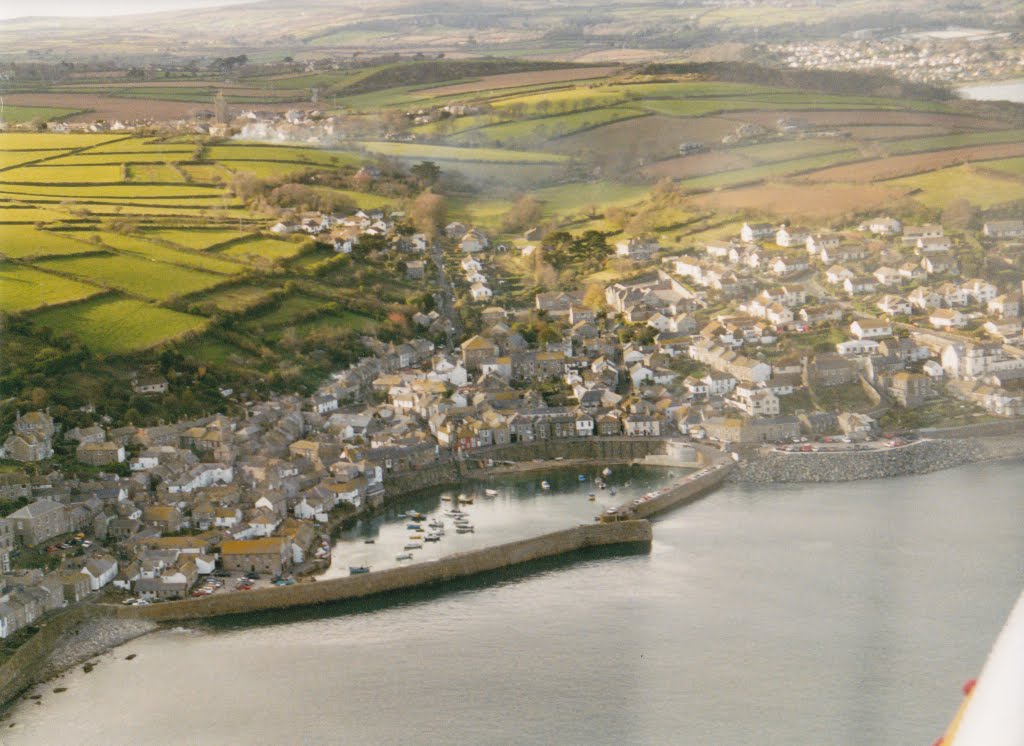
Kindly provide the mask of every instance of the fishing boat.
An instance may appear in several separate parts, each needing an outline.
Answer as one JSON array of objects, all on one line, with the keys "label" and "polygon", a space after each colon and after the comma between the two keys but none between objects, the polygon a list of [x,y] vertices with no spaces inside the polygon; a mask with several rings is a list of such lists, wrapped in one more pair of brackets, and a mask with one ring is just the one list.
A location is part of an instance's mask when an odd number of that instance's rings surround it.
[{"label": "fishing boat", "polygon": [[588,500],[591,501],[595,501],[596,499],[596,494],[592,492],[588,494]]},{"label": "fishing boat", "polygon": [[424,541],[429,542],[436,542],[440,541],[440,535],[436,534],[429,534],[424,537]]},{"label": "fishing boat", "polygon": [[417,534],[410,534],[408,538],[412,541],[420,540],[422,539],[424,535],[420,533],[415,533]]},{"label": "fishing boat", "polygon": [[598,477],[595,481],[595,486],[596,486],[603,489],[605,487],[605,483],[599,478]]},{"label": "fishing boat", "polygon": [[411,530],[415,531],[420,529],[420,527],[418,523],[411,523],[406,526],[407,530]]},{"label": "fishing boat", "polygon": [[602,475],[607,478],[611,476],[612,475],[612,471],[609,467],[605,467],[602,472]]},{"label": "fishing boat", "polygon": [[413,559],[413,555],[410,553],[403,553],[396,556],[396,560],[399,561],[409,560]]},{"label": "fishing boat", "polygon": [[375,539],[371,539],[366,539],[364,540],[364,544],[373,544],[375,543]]},{"label": "fishing boat", "polygon": [[456,529],[456,532],[460,534],[469,533],[475,532],[473,526],[461,526]]},{"label": "fishing boat", "polygon": [[578,477],[578,481],[581,482],[585,482],[586,480],[586,476],[582,474],[579,474]]},{"label": "fishing boat", "polygon": [[446,502],[451,502],[452,499],[450,495],[442,495],[441,497],[441,501]]},{"label": "fishing boat", "polygon": [[349,566],[350,575],[362,574],[370,572],[370,566]]},{"label": "fishing boat", "polygon": [[460,499],[460,503],[463,504],[473,504],[475,498],[471,497],[464,497]]},{"label": "fishing boat", "polygon": [[418,542],[408,542],[403,548],[406,550],[422,549],[422,543]]},{"label": "fishing boat", "polygon": [[428,527],[432,529],[442,529],[444,526],[444,522],[438,519],[434,519],[429,522]]},{"label": "fishing boat", "polygon": [[498,491],[494,489],[490,488],[486,488],[488,489],[485,489],[485,495],[489,497],[494,497],[498,495]]},{"label": "fishing boat", "polygon": [[551,486],[549,482],[547,480],[543,480],[540,485],[542,490],[550,490]]}]

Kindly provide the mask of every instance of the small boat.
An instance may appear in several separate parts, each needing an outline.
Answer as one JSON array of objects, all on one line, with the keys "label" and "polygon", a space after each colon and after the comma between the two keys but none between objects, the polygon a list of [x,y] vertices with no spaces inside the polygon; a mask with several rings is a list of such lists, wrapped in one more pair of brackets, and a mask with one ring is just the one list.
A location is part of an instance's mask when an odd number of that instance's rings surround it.
[{"label": "small boat", "polygon": [[494,497],[498,495],[498,491],[494,489],[490,488],[486,488],[488,489],[485,489],[485,495],[489,497]]},{"label": "small boat", "polygon": [[631,482],[630,481],[626,481],[623,486],[625,487],[629,487],[631,484]]},{"label": "small boat", "polygon": [[615,487],[611,487],[610,490],[610,495],[615,496],[617,493],[617,489],[616,491]]},{"label": "small boat", "polygon": [[413,541],[420,540],[425,536],[421,533],[417,533],[415,534],[410,534],[408,538],[409,540]]},{"label": "small boat", "polygon": [[542,490],[550,490],[551,485],[550,484],[547,480],[543,480],[540,485]]},{"label": "small boat", "polygon": [[612,475],[612,471],[609,467],[605,467],[602,472],[602,475],[607,478],[611,476]]},{"label": "small boat", "polygon": [[444,526],[444,522],[436,519],[429,522],[428,527],[432,529],[442,529]]},{"label": "small boat", "polygon": [[451,502],[452,499],[450,495],[442,495],[441,497],[441,501],[446,502]]},{"label": "small boat", "polygon": [[604,488],[605,486],[604,482],[599,478],[598,478],[596,479],[595,480],[595,486],[599,487],[600,488]]},{"label": "small boat", "polygon": [[419,542],[411,542],[406,544],[403,548],[406,550],[421,549],[423,544]]},{"label": "small boat", "polygon": [[420,529],[420,527],[418,523],[411,523],[406,526],[407,530],[413,530],[415,531]]},{"label": "small boat", "polygon": [[460,534],[469,533],[474,533],[474,528],[471,526],[461,526],[456,529],[456,532]]},{"label": "small boat", "polygon": [[465,497],[460,500],[461,505],[462,504],[473,504],[474,500],[474,498],[470,497]]},{"label": "small boat", "polygon": [[396,556],[397,561],[409,560],[413,559],[413,554],[406,552],[408,553],[403,553]]},{"label": "small boat", "polygon": [[349,566],[350,575],[363,574],[370,572],[370,566]]},{"label": "small boat", "polygon": [[588,500],[591,501],[595,501],[596,499],[596,494],[592,492],[588,495]]},{"label": "small boat", "polygon": [[424,537],[424,541],[429,542],[436,542],[440,541],[440,535],[434,534],[430,534]]},{"label": "small boat", "polygon": [[586,476],[582,474],[579,474],[578,477],[578,481],[581,482],[585,482],[586,480]]}]

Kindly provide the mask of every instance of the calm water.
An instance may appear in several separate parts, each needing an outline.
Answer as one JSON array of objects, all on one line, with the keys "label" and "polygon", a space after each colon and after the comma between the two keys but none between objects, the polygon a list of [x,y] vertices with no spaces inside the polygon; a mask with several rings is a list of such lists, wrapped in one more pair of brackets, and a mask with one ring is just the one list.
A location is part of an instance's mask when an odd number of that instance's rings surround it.
[{"label": "calm water", "polygon": [[1017,102],[1024,102],[1024,78],[1020,78],[987,84],[961,87],[957,90],[962,98],[977,100],[1003,100]]},{"label": "calm water", "polygon": [[134,641],[102,659],[93,673],[73,672],[60,681],[69,691],[53,695],[54,682],[42,688],[42,705],[19,704],[0,740],[14,744],[123,743],[274,744],[523,743],[762,744],[928,744],[941,733],[959,702],[959,685],[977,673],[1024,580],[1024,463],[973,466],[931,475],[853,484],[726,489],[657,521],[651,553],[552,563],[487,584],[467,581],[450,593],[420,591],[340,609],[298,610],[188,631],[166,631]]}]

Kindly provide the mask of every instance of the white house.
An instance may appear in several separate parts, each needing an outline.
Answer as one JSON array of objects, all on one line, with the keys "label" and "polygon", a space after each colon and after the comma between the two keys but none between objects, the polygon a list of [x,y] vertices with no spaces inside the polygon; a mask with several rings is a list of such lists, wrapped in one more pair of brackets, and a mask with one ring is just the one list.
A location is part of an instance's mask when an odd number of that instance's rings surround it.
[{"label": "white house", "polygon": [[929,323],[935,328],[940,329],[961,328],[966,326],[966,317],[958,310],[954,308],[944,309],[939,308],[932,311],[929,317]]},{"label": "white house", "polygon": [[887,315],[911,315],[913,308],[910,302],[898,295],[886,294],[875,305]]},{"label": "white house", "polygon": [[878,349],[880,345],[877,341],[869,339],[857,339],[855,340],[849,340],[836,344],[837,353],[844,356],[861,355],[874,354]]},{"label": "white house", "polygon": [[827,281],[831,284],[841,284],[847,279],[853,277],[854,273],[850,270],[840,265],[835,265],[826,270],[825,276]]},{"label": "white house", "polygon": [[476,301],[481,301],[490,299],[493,294],[489,287],[481,282],[476,282],[471,286],[470,291],[471,297]]},{"label": "white house", "polygon": [[101,589],[114,580],[118,573],[118,563],[115,559],[95,558],[88,561],[85,566],[81,569],[81,573],[88,576],[91,590],[95,591]]},{"label": "white house", "polygon": [[767,238],[775,234],[776,230],[772,224],[764,223],[744,223],[741,229],[741,239],[745,242],[750,243],[762,239]]},{"label": "white house", "polygon": [[850,324],[850,332],[859,339],[878,339],[892,336],[892,328],[890,323],[876,319],[857,319]]}]

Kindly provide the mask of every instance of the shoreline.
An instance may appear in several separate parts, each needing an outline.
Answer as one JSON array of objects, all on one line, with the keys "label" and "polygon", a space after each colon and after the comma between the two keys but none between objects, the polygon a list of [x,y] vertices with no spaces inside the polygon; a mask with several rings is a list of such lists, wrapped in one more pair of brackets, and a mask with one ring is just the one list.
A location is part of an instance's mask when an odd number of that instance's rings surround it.
[{"label": "shoreline", "polygon": [[[1024,459],[1024,437],[1012,434],[974,436],[960,439],[938,438],[919,441],[896,449],[839,453],[763,453],[738,462],[723,482],[752,484],[777,484],[831,481],[854,481],[929,473],[971,464]],[[4,717],[32,688],[56,679],[76,666],[83,665],[135,639],[169,627],[174,620],[162,621],[120,616],[117,608],[93,607],[88,615],[73,622],[73,626],[60,630],[41,660],[34,662],[36,668],[17,693],[3,692],[0,701],[0,716]],[[533,461],[502,465],[488,469],[465,469],[462,479],[479,479],[489,474],[505,475],[560,468],[630,463],[624,459],[616,461],[594,458]],[[864,473],[863,460],[872,456],[881,457],[886,465],[882,474]],[[821,458],[833,459],[829,468],[840,467],[835,479],[821,479]],[[403,490],[388,499],[399,499],[420,490]],[[794,469],[787,467],[811,469],[801,477]],[[17,653],[0,668],[4,674]],[[66,615],[70,617],[76,609],[69,609]],[[434,584],[445,584],[444,578]]]}]

